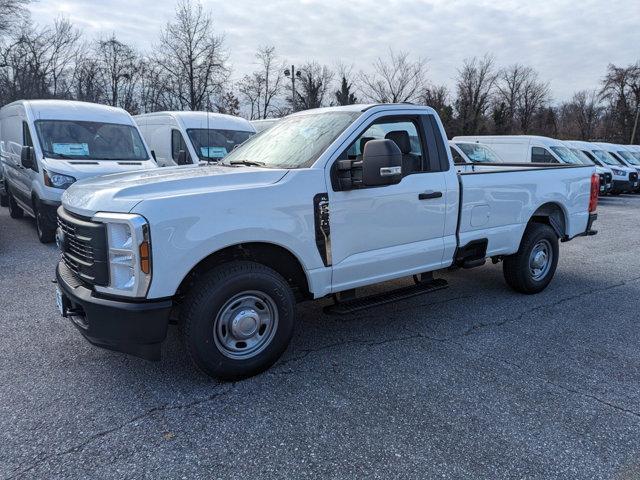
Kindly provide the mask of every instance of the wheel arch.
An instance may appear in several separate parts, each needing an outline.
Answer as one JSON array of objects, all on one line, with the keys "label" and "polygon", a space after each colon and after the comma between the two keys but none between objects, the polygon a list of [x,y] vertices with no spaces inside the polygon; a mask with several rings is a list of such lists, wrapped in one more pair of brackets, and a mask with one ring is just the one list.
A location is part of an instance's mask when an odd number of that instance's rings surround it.
[{"label": "wheel arch", "polygon": [[302,263],[296,255],[286,248],[274,243],[260,241],[239,243],[225,247],[210,254],[201,260],[188,272],[180,283],[177,293],[181,297],[193,284],[199,275],[219,265],[236,260],[244,260],[253,261],[271,268],[280,274],[290,285],[298,301],[313,298],[310,291],[309,282]]},{"label": "wheel arch", "polygon": [[568,232],[567,215],[563,207],[559,203],[553,202],[548,202],[538,207],[529,219],[528,224],[535,223],[541,223],[549,225],[560,239],[564,239],[568,237]]}]

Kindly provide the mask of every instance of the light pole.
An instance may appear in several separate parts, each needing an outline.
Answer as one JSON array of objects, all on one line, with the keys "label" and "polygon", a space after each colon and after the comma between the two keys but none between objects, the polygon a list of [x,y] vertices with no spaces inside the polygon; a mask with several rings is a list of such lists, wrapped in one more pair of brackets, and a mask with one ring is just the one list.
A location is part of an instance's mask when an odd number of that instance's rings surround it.
[{"label": "light pole", "polygon": [[291,78],[292,86],[292,106],[294,113],[296,110],[296,98],[295,81],[296,77],[299,78],[301,77],[301,70],[296,70],[294,65],[291,65],[291,69],[284,69],[284,75]]}]

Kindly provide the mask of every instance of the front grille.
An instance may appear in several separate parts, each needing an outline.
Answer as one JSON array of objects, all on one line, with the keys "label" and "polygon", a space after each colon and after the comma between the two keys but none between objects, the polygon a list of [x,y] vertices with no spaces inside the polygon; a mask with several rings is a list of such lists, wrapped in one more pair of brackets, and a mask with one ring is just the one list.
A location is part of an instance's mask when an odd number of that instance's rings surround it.
[{"label": "front grille", "polygon": [[108,269],[107,256],[106,233],[105,224],[94,222],[70,213],[60,207],[58,211],[58,222],[59,232],[57,236],[61,250],[63,262],[79,281],[91,285],[100,285],[104,286],[108,284]]},{"label": "front grille", "polygon": [[638,174],[637,172],[633,172],[629,174],[629,180],[633,182],[638,180]]},{"label": "front grille", "polygon": [[611,173],[607,172],[604,174],[606,183],[608,184],[612,182],[612,178],[613,178]]}]

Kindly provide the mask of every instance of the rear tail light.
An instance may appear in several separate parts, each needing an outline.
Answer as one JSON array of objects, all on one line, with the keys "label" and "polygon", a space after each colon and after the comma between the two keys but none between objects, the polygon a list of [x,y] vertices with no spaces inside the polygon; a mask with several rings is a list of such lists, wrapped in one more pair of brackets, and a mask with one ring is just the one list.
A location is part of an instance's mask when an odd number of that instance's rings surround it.
[{"label": "rear tail light", "polygon": [[591,178],[591,187],[590,196],[589,209],[589,213],[593,213],[597,210],[598,197],[599,193],[600,181],[598,174],[593,174]]}]

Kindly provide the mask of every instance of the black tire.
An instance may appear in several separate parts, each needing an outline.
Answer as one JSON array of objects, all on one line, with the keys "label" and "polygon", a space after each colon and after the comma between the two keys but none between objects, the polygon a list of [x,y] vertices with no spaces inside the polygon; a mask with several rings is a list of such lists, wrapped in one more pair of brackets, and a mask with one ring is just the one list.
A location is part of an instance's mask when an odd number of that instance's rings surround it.
[{"label": "black tire", "polygon": [[[539,293],[549,285],[556,271],[559,255],[558,238],[554,230],[548,225],[540,223],[531,223],[526,227],[518,252],[505,258],[503,264],[503,272],[506,283],[516,291],[527,294]],[[536,270],[532,268],[532,256],[534,249],[542,250],[543,255],[546,250],[552,253],[552,258],[545,263],[545,267],[540,269],[539,275],[535,275]]]},{"label": "black tire", "polygon": [[34,198],[33,204],[36,226],[38,238],[40,242],[45,244],[52,243],[55,239],[55,228],[51,224],[51,223],[44,213],[42,213],[38,200]]},{"label": "black tire", "polygon": [[6,193],[2,193],[1,195],[0,193],[0,207],[8,207],[9,205],[9,201],[8,196]]},{"label": "black tire", "polygon": [[22,218],[24,216],[24,212],[21,207],[19,207],[12,195],[8,192],[8,205],[10,216],[11,218],[18,219]]},{"label": "black tire", "polygon": [[[252,376],[265,370],[275,363],[286,349],[293,334],[295,317],[295,299],[292,291],[285,279],[275,271],[263,265],[248,261],[235,261],[218,266],[206,273],[191,289],[184,299],[180,314],[187,352],[196,366],[205,373],[214,377],[227,380]],[[234,322],[223,321],[222,313],[228,313],[225,318],[237,318],[250,318],[249,322],[255,322],[254,333],[249,341],[265,342],[256,354],[242,350],[242,342],[231,330],[236,327]],[[274,312],[273,327],[261,337],[260,332],[264,326],[247,312],[264,311]],[[254,294],[264,301],[257,300],[255,308],[236,306],[241,311],[233,317],[233,306],[251,299]],[[234,348],[239,348],[236,358]],[[241,357],[248,354],[253,356]]]}]

